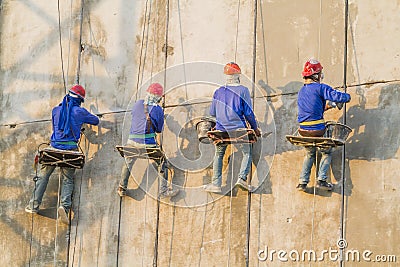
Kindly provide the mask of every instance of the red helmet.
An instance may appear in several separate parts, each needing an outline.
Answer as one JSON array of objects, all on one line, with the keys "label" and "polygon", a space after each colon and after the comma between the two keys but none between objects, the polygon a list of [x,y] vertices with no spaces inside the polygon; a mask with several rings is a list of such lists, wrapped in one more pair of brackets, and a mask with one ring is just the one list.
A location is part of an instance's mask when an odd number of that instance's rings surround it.
[{"label": "red helmet", "polygon": [[241,70],[238,64],[237,64],[233,62],[229,62],[231,63],[227,63],[224,68],[224,74],[229,75],[237,74],[241,74]]},{"label": "red helmet", "polygon": [[307,77],[317,73],[319,73],[321,72],[323,68],[319,61],[315,59],[311,59],[307,61],[304,66],[304,71],[303,69],[302,75],[303,77]]},{"label": "red helmet", "polygon": [[148,92],[155,95],[160,96],[164,95],[163,94],[163,88],[161,84],[157,83],[153,83],[148,87],[147,92]]},{"label": "red helmet", "polygon": [[78,96],[83,100],[85,99],[85,88],[84,90],[83,86],[77,84],[77,85],[72,86],[70,90],[69,91],[69,92],[74,94]]}]

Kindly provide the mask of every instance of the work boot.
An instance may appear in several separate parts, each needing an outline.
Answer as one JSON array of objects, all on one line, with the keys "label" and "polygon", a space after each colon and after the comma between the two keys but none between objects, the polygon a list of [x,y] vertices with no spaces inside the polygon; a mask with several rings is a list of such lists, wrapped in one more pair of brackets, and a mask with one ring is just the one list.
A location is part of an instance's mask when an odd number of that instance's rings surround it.
[{"label": "work boot", "polygon": [[117,190],[117,194],[121,197],[127,196],[126,195],[126,190],[128,190],[124,187],[120,185],[119,186]]},{"label": "work boot", "polygon": [[256,189],[255,188],[247,183],[248,182],[244,180],[240,178],[239,178],[235,185],[236,186],[237,186],[242,189],[247,191],[252,192]]},{"label": "work boot", "polygon": [[333,187],[333,185],[332,184],[325,181],[319,180],[318,180],[317,184],[317,188],[319,188],[323,190],[330,191],[332,191]]},{"label": "work boot", "polygon": [[299,183],[296,188],[298,191],[302,191],[305,192],[307,187],[307,184],[301,183]]},{"label": "work boot", "polygon": [[159,196],[160,199],[169,197],[173,197],[177,195],[179,193],[179,189],[173,189],[167,188],[167,189],[160,191]]},{"label": "work boot", "polygon": [[33,214],[37,214],[39,210],[39,207],[32,207],[29,203],[29,205],[25,207],[25,212]]},{"label": "work boot", "polygon": [[58,209],[58,215],[62,223],[66,224],[67,226],[69,223],[69,214],[62,205]]},{"label": "work boot", "polygon": [[220,186],[215,185],[211,183],[207,185],[204,188],[204,189],[206,192],[217,193],[221,193],[222,191]]}]

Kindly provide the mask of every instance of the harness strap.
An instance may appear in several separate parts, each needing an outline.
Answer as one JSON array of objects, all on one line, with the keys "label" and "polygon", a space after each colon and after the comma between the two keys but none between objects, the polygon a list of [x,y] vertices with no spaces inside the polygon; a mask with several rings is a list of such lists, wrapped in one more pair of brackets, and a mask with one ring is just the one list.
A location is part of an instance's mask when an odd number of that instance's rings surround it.
[{"label": "harness strap", "polygon": [[305,121],[300,123],[299,124],[303,126],[310,126],[320,124],[325,123],[324,119],[320,119],[320,120],[309,121]]},{"label": "harness strap", "polygon": [[148,105],[146,104],[144,104],[144,112],[146,116],[146,132],[150,133],[151,129],[154,130],[154,126],[152,122],[149,114]]}]

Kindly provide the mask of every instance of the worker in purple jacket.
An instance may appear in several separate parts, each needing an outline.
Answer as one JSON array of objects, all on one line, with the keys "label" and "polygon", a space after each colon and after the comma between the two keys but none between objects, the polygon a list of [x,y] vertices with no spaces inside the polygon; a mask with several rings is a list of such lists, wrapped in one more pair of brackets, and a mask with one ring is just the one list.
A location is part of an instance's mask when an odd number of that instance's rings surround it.
[{"label": "worker in purple jacket", "polygon": [[[300,90],[298,94],[298,112],[299,134],[306,137],[323,137],[325,130],[324,111],[332,107],[332,103],[337,103],[338,108],[343,103],[349,102],[351,98],[349,94],[335,90],[328,85],[321,83],[323,76],[322,70],[323,68],[319,61],[310,58],[305,64],[302,74],[304,81],[304,85]],[[327,182],[327,175],[331,162],[331,156],[332,148],[320,149],[322,155],[319,167],[318,176],[317,187],[325,190],[332,191],[333,185]],[[312,166],[315,161],[317,148],[314,146],[305,147],[307,153],[305,157],[297,188],[300,191],[305,191],[309,180]]]},{"label": "worker in purple jacket", "polygon": [[[95,125],[99,124],[99,118],[80,106],[85,98],[85,89],[80,85],[73,85],[68,94],[64,97],[62,103],[52,110],[52,124],[53,132],[51,136],[50,143],[53,148],[64,150],[72,150],[77,151],[81,132],[81,128],[84,123]],[[60,169],[62,176],[61,204],[57,211],[63,223],[68,223],[68,215],[70,211],[72,203],[72,196],[74,185],[74,180],[75,168],[61,167]],[[38,213],[40,205],[50,177],[56,166],[42,165],[36,185],[28,206],[24,210],[29,213]]]},{"label": "worker in purple jacket", "polygon": [[[255,132],[257,136],[260,136],[260,131],[252,108],[252,104],[248,88],[240,84],[240,79],[241,69],[236,63],[230,62],[224,66],[224,72],[227,76],[226,84],[215,91],[210,109],[210,115],[216,118],[216,130],[227,132],[236,130],[242,128],[247,128],[247,122]],[[214,157],[212,182],[205,186],[205,191],[218,193],[221,192],[223,158],[227,148],[227,144],[217,144]],[[247,183],[247,176],[250,170],[252,159],[251,148],[253,147],[248,143],[238,144],[238,149],[242,152],[243,156],[239,173],[235,185],[243,189],[251,192],[255,189]]]},{"label": "worker in purple jacket", "polygon": [[[139,100],[134,104],[131,112],[132,116],[130,132],[127,144],[128,146],[141,147],[158,147],[160,143],[160,139],[156,140],[156,137],[159,138],[164,126],[164,112],[162,108],[159,104],[163,96],[163,87],[158,83],[151,83],[147,90],[147,93],[144,100]],[[159,195],[160,198],[173,197],[179,193],[178,189],[169,188],[168,183],[168,170],[165,170],[165,166],[166,162],[162,160],[155,162],[159,167],[159,171],[164,175],[160,182]],[[121,198],[125,196],[132,167],[137,158],[126,158],[126,164],[123,165],[120,182],[117,192]]]}]

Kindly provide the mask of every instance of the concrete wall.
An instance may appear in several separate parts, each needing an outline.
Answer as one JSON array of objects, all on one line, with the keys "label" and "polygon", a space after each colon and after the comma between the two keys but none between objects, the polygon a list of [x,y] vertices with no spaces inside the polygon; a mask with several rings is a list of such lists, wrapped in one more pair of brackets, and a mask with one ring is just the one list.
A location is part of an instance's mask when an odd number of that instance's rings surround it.
[{"label": "concrete wall", "polygon": [[[378,255],[395,255],[400,262],[399,213],[399,158],[400,47],[396,39],[400,32],[400,3],[394,0],[380,1],[349,1],[347,88],[352,97],[346,111],[346,122],[353,130],[346,146],[344,197],[341,195],[343,147],[334,152],[330,179],[336,185],[332,193],[313,191],[314,178],[307,193],[296,192],[295,188],[305,151],[286,141],[285,136],[296,131],[297,93],[302,83],[300,72],[304,63],[310,57],[318,57],[324,66],[325,82],[336,88],[343,88],[345,1],[286,1],[261,0],[257,2],[257,13],[253,1],[203,1],[187,0],[134,1],[86,0],[82,8],[81,1],[33,1],[2,1],[1,2],[0,97],[1,168],[0,173],[0,244],[2,249],[1,266],[175,266],[337,266],[336,254],[325,254],[324,261],[294,261],[282,262],[272,250],[296,251],[315,250],[320,258],[323,250],[334,251],[341,234],[341,211],[348,251],[372,251],[371,260]],[[254,106],[262,131],[269,134],[256,142],[251,179],[258,190],[250,195],[240,190],[228,191],[239,167],[240,153],[234,148],[230,149],[231,159],[225,170],[223,194],[207,194],[202,189],[212,175],[213,146],[199,143],[194,126],[198,118],[207,114],[213,92],[224,80],[221,67],[228,61],[238,61],[243,71],[242,82],[254,91]],[[64,78],[67,89],[78,80],[88,90],[84,108],[102,116],[100,126],[86,127],[80,145],[86,156],[85,168],[76,171],[73,209],[74,215],[70,228],[56,221],[58,170],[51,177],[39,215],[31,216],[23,212],[34,186],[33,159],[39,144],[48,141],[51,133],[50,109],[60,102],[65,93]],[[154,80],[166,85],[164,148],[172,167],[174,186],[181,189],[180,195],[157,203],[157,171],[145,160],[137,161],[129,185],[128,196],[121,201],[116,192],[123,160],[113,147],[125,142],[130,123],[129,109],[135,100],[143,97],[147,85]],[[343,111],[327,111],[325,119],[343,121]],[[361,260],[344,262],[344,266],[368,266],[374,263]],[[256,35],[255,73],[253,67],[254,32]],[[387,262],[379,266],[397,266]],[[255,14],[258,22],[254,31]]]}]

